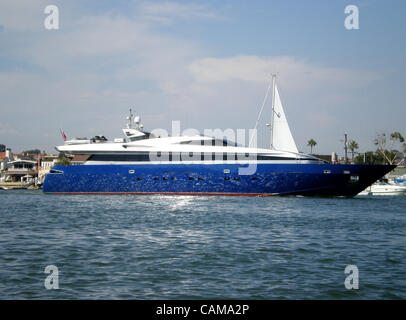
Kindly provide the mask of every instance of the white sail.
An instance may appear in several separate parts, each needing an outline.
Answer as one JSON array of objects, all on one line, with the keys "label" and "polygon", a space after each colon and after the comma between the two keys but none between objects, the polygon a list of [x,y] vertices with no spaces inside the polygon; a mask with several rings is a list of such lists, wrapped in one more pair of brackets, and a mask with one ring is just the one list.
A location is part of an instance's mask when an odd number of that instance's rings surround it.
[{"label": "white sail", "polygon": [[273,149],[278,150],[299,153],[289,127],[282,105],[276,84],[275,83],[274,90],[275,90],[274,94],[274,107],[273,122],[272,145]]}]

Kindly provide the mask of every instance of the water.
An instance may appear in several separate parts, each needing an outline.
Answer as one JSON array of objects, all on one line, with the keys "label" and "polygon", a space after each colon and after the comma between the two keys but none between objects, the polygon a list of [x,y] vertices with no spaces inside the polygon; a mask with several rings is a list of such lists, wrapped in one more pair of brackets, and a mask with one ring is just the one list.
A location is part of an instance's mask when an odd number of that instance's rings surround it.
[{"label": "water", "polygon": [[[9,190],[0,192],[0,299],[219,299],[406,299],[406,197],[389,197],[362,199],[337,199],[282,197],[209,197],[183,196],[67,196],[45,195],[41,191]],[[45,275],[44,270],[47,265],[56,265],[59,271],[59,290],[47,290],[44,286]],[[357,265],[359,272],[359,290],[346,290],[344,268],[350,264]]]}]

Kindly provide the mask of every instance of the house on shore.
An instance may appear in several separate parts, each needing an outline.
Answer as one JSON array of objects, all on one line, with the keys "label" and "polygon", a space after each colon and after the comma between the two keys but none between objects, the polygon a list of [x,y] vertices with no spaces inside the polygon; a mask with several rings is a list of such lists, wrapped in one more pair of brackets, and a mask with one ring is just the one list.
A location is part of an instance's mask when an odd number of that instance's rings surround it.
[{"label": "house on shore", "polygon": [[21,159],[8,162],[7,168],[3,173],[3,182],[20,182],[23,184],[33,184],[38,174],[38,170],[37,161]]},{"label": "house on shore", "polygon": [[11,185],[18,185],[22,187],[33,185],[38,185],[42,183],[46,175],[55,164],[58,159],[58,155],[50,155],[43,153],[28,154],[26,153],[12,153],[10,148],[5,148],[5,145],[0,145],[0,183],[7,187]]},{"label": "house on shore", "polygon": [[5,175],[4,177],[4,172],[6,172],[8,165],[9,162],[13,160],[14,160],[14,158],[10,148],[6,148],[4,145],[0,145],[0,182],[4,181]]},{"label": "house on shore", "polygon": [[6,167],[6,162],[7,164],[5,152],[0,152],[0,182],[1,180],[1,179],[3,171],[5,171]]},{"label": "house on shore", "polygon": [[48,174],[51,168],[55,165],[58,160],[58,155],[52,155],[42,154],[41,156],[39,169],[38,172],[38,181],[41,185],[42,184],[45,178],[46,174]]}]

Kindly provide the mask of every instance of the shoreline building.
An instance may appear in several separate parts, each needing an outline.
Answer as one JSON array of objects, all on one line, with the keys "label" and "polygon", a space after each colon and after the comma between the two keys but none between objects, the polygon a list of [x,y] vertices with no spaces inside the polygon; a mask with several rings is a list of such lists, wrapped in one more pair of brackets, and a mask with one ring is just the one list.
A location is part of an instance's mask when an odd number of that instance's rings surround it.
[{"label": "shoreline building", "polygon": [[41,156],[40,163],[38,171],[38,184],[42,184],[45,178],[45,177],[49,172],[51,168],[55,165],[58,160],[58,155],[48,155],[44,153]]},{"label": "shoreline building", "polygon": [[3,177],[2,173],[5,171],[6,167],[6,162],[7,164],[6,157],[6,153],[5,151],[1,151],[3,145],[0,145],[0,181],[2,181],[2,177]]},{"label": "shoreline building", "polygon": [[4,176],[3,181],[6,182],[20,182],[23,184],[33,184],[38,174],[38,170],[37,161],[19,159],[12,161],[8,162],[6,170],[3,173]]},{"label": "shoreline building", "polygon": [[5,173],[6,172],[8,164],[10,161],[14,160],[13,154],[11,153],[11,149],[2,144],[0,144],[0,182],[3,182],[5,178],[4,172]]},{"label": "shoreline building", "polygon": [[52,167],[58,162],[59,155],[42,153],[31,154],[26,152],[13,154],[10,148],[6,148],[6,146],[0,143],[0,182],[5,188],[26,187],[33,185],[37,186],[41,185]]},{"label": "shoreline building", "polygon": [[2,144],[0,144],[0,181],[1,179],[1,175],[4,170],[5,170],[6,156],[6,146]]}]

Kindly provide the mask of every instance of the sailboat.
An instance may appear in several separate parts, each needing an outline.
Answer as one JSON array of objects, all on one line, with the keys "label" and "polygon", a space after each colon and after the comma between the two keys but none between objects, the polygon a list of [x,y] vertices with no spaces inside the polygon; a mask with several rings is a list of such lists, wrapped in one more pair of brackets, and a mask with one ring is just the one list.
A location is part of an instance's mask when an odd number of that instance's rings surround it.
[{"label": "sailboat", "polygon": [[[81,142],[76,144],[73,139],[55,149],[69,155],[81,154],[89,156],[82,165],[54,166],[45,179],[43,189],[44,193],[61,194],[157,194],[180,195],[217,195],[260,196],[283,195],[319,196],[342,196],[353,197],[390,171],[395,166],[383,165],[340,165],[327,163],[313,156],[299,152],[289,127],[276,84],[276,77],[272,76],[272,91],[271,134],[270,148],[259,148],[239,146],[232,142],[214,137],[198,135],[194,136],[158,137],[144,130],[139,116],[134,117],[130,108],[127,127],[123,129],[125,139],[103,140],[94,138],[85,143]],[[260,114],[265,105],[265,98]]]}]

